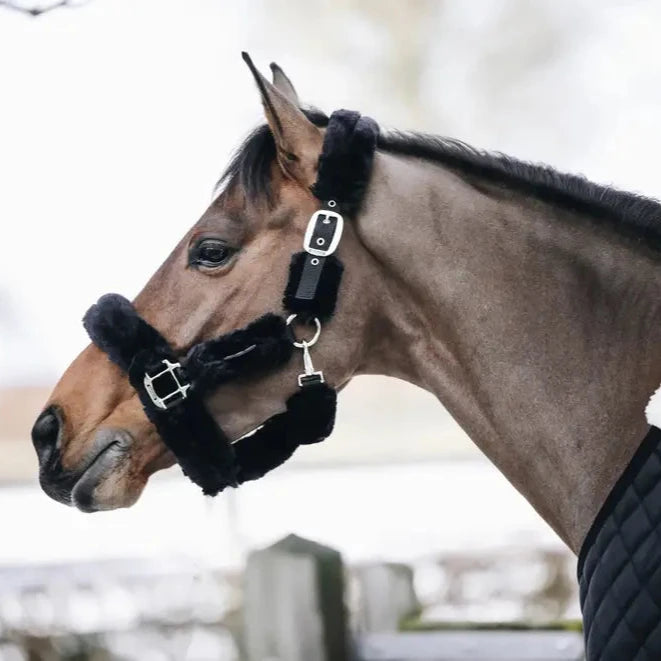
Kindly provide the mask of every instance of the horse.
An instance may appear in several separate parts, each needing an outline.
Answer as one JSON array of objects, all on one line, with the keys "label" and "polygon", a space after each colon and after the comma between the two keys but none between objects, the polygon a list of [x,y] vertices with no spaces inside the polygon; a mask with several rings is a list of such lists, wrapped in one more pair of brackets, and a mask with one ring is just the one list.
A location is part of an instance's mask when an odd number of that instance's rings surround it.
[{"label": "horse", "polygon": [[[324,327],[313,356],[328,384],[338,391],[359,374],[387,375],[408,381],[434,394],[478,446],[574,552],[595,553],[597,566],[609,549],[584,548],[626,491],[622,481],[644,445],[654,444],[644,407],[661,381],[661,206],[656,201],[593,183],[582,177],[480,150],[455,139],[412,132],[379,129],[368,179],[358,211],[346,222],[338,252],[345,266],[335,311]],[[261,98],[266,121],[244,140],[221,178],[218,195],[136,297],[133,308],[182,355],[195,345],[243,327],[262,314],[279,313],[291,255],[298,251],[310,217],[320,208],[314,190],[328,122],[324,112],[303,107],[288,76],[274,63],[271,82],[247,60]],[[90,512],[129,506],[137,501],[150,475],[176,462],[123,371],[94,343],[82,351],[60,378],[33,429],[43,489],[58,501]],[[228,382],[205,396],[206,411],[232,441],[242,438],[284,409],[296,388],[297,361],[290,361],[271,371]],[[635,658],[604,651],[595,618],[591,658]],[[659,568],[647,555],[638,574]],[[606,625],[609,631],[616,627],[617,614]],[[655,445],[642,459],[656,456]],[[646,646],[657,634],[645,633]]]}]

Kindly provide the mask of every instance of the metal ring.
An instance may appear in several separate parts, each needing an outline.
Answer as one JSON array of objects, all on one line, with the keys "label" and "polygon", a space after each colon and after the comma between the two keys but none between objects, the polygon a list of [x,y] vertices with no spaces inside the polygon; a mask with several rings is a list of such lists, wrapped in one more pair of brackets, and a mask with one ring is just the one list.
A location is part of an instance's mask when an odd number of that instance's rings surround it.
[{"label": "metal ring", "polygon": [[336,206],[336,201],[334,200],[329,200],[327,204],[328,204],[328,207],[333,208]]},{"label": "metal ring", "polygon": [[[308,348],[312,346],[318,341],[321,331],[321,324],[318,318],[314,317],[316,329],[315,333],[311,340],[298,341],[294,338],[293,345],[298,348],[303,348],[306,344]],[[296,314],[292,314],[286,319],[286,324],[289,326],[294,320],[298,315]]]}]

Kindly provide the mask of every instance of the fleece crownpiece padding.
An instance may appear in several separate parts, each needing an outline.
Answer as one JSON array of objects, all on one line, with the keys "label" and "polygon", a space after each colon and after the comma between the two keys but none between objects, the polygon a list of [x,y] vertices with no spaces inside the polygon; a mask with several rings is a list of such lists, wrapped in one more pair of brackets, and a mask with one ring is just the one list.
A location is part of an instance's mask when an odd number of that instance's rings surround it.
[{"label": "fleece crownpiece padding", "polygon": [[327,127],[321,154],[319,159],[317,180],[312,189],[315,196],[322,201],[335,200],[344,214],[353,215],[357,213],[363,200],[370,178],[379,130],[377,123],[369,117],[361,116],[357,111],[339,110],[332,113]]}]

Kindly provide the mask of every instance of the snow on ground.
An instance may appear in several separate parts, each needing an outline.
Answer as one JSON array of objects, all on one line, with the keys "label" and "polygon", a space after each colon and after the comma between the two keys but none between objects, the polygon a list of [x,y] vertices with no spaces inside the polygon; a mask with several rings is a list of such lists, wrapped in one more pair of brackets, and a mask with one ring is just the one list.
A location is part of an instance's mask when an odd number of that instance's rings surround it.
[{"label": "snow on ground", "polygon": [[495,468],[482,459],[393,465],[308,469],[281,469],[268,477],[213,499],[203,497],[195,487],[172,470],[150,483],[139,502],[131,509],[87,515],[52,501],[34,484],[0,489],[0,518],[2,533],[0,544],[0,566],[129,558],[161,559],[178,558],[195,561],[210,567],[231,568],[240,565],[247,550],[266,545],[291,531],[339,549],[350,563],[379,559],[411,561],[443,551],[519,547],[561,548],[562,542]]}]

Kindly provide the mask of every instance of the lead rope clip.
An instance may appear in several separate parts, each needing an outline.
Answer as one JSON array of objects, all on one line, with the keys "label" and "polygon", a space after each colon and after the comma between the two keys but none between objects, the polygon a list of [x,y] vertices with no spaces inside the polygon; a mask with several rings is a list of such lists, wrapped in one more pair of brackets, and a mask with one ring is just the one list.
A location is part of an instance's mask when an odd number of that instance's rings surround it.
[{"label": "lead rope clip", "polygon": [[[316,329],[313,337],[308,340],[297,340],[294,334],[293,346],[303,350],[304,372],[298,375],[298,385],[302,388],[312,385],[325,383],[324,375],[322,371],[316,371],[313,365],[309,349],[318,341],[321,333],[321,324],[318,318],[314,317],[314,321]],[[287,318],[286,323],[288,327],[296,318],[298,314],[292,314]]]},{"label": "lead rope clip", "polygon": [[315,371],[310,354],[308,341],[300,342],[303,353],[304,372],[298,375],[298,385],[302,388],[319,383],[324,383],[324,376],[322,371]]}]

